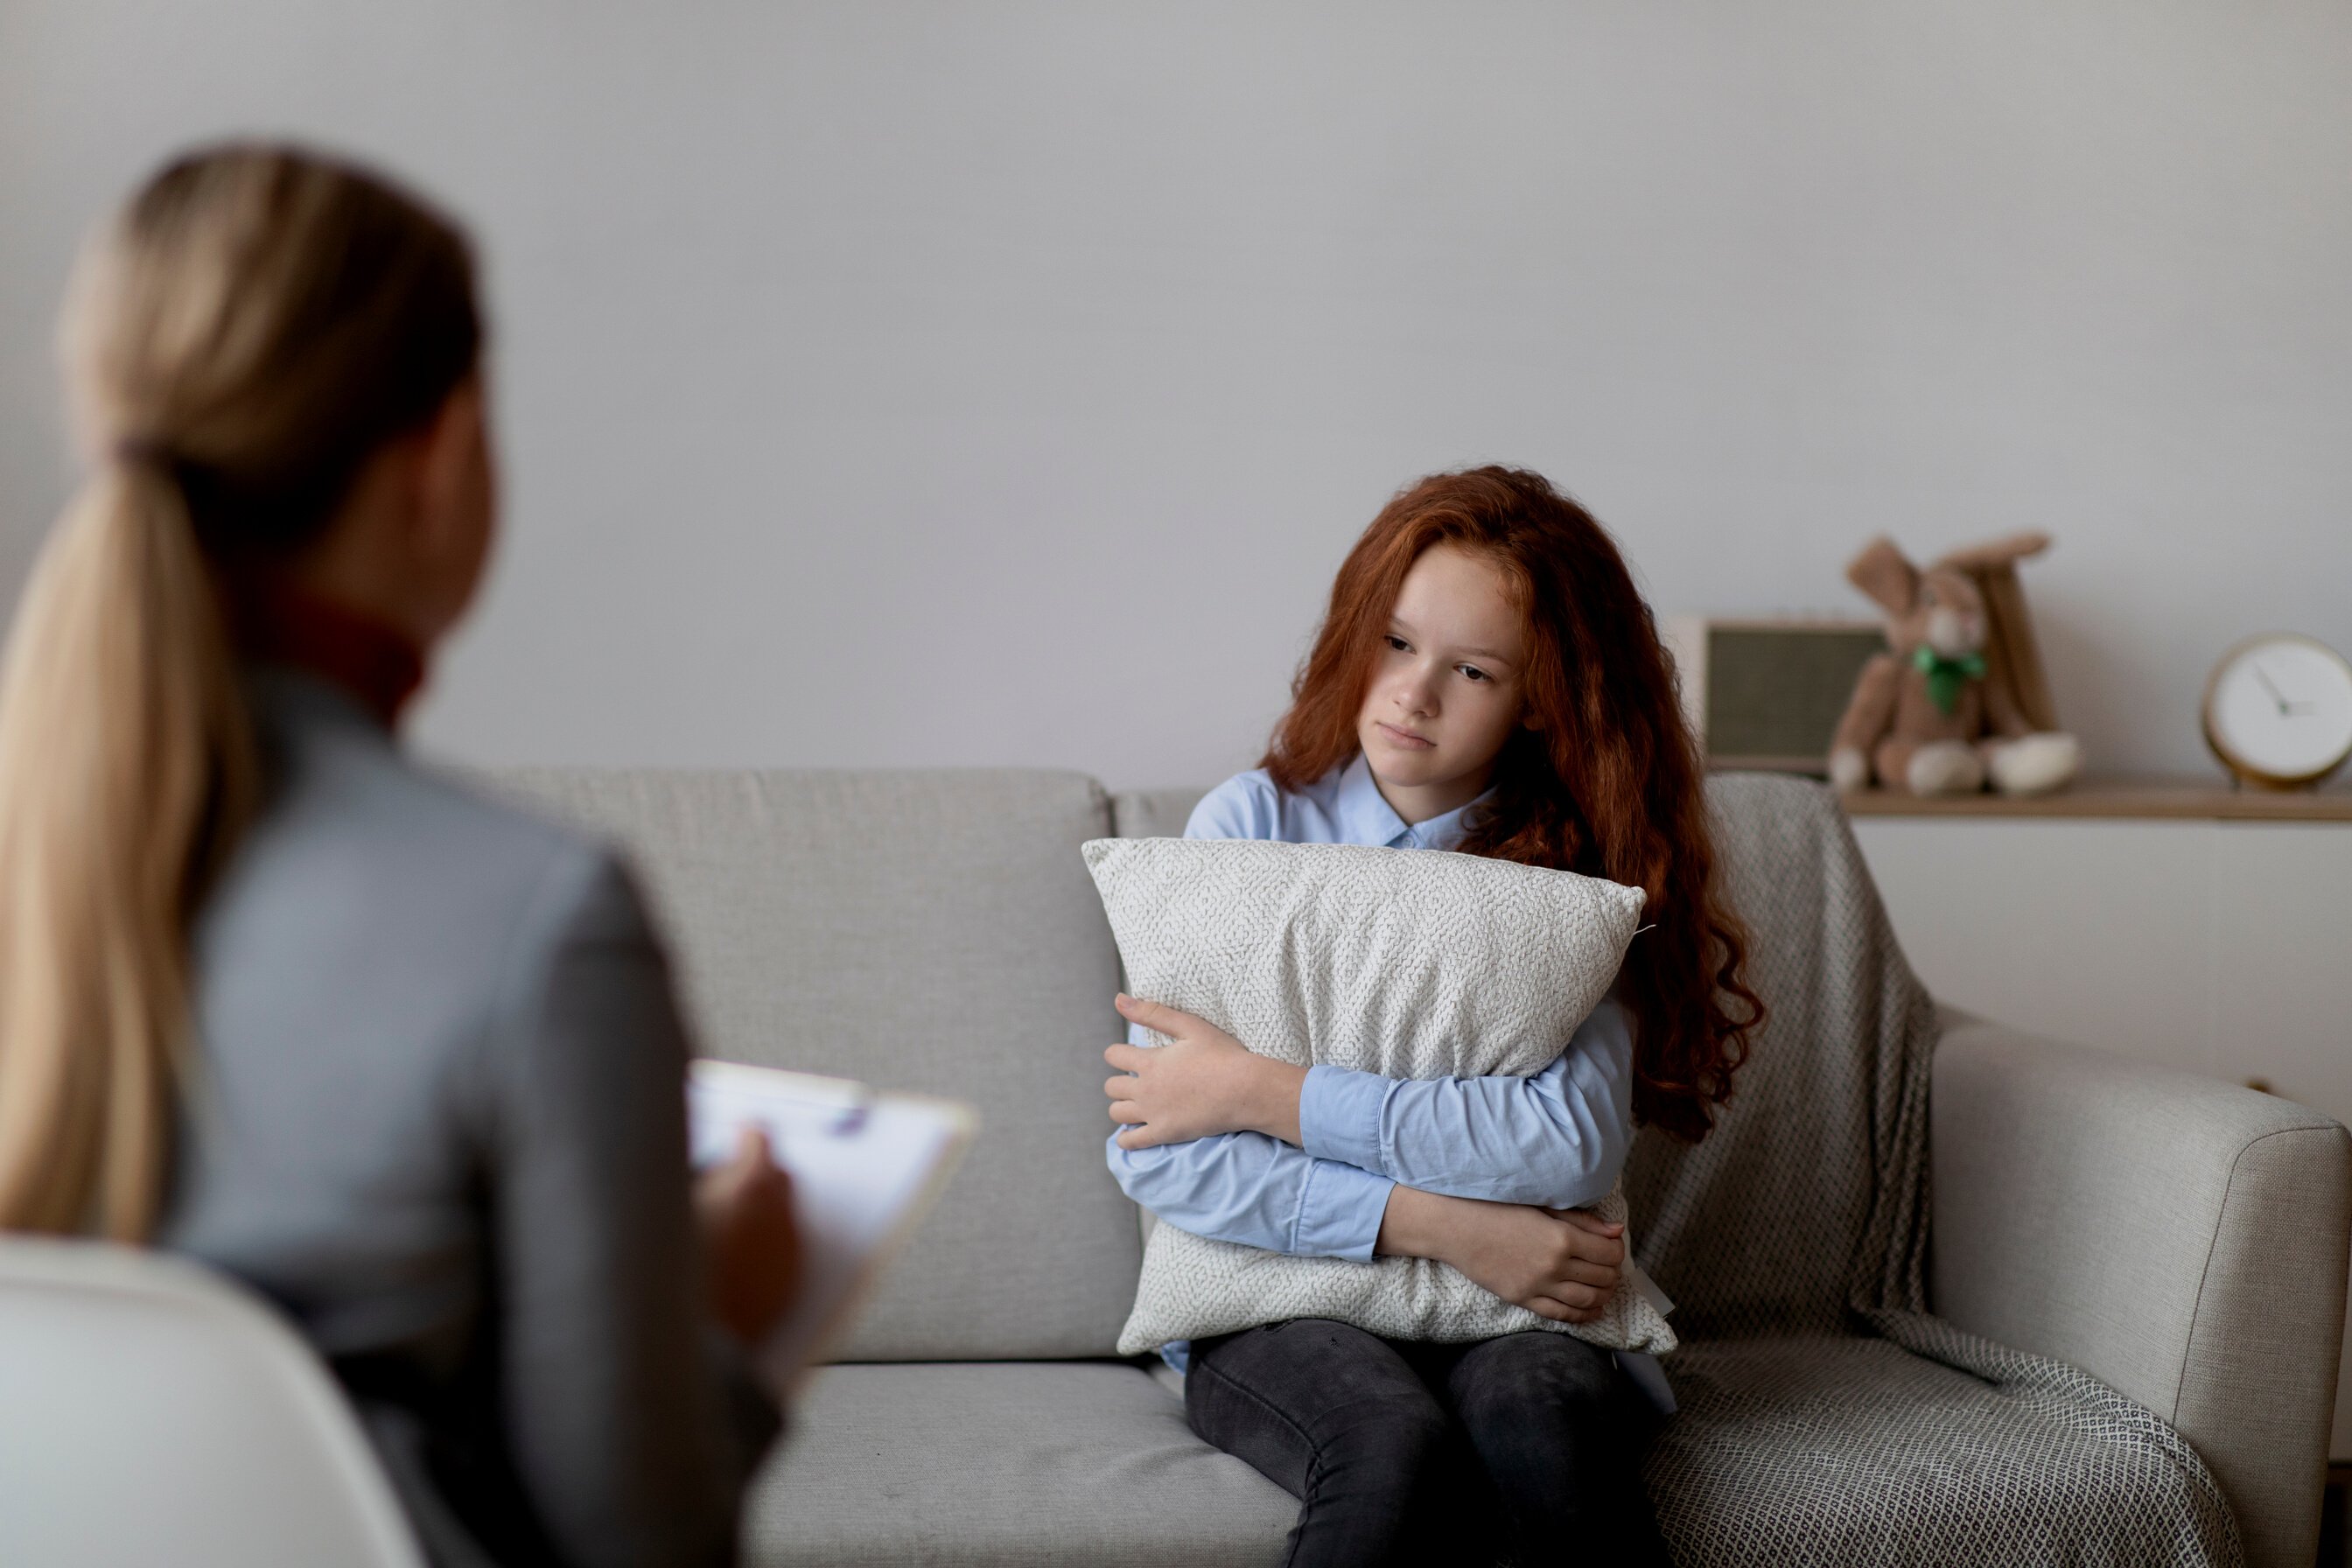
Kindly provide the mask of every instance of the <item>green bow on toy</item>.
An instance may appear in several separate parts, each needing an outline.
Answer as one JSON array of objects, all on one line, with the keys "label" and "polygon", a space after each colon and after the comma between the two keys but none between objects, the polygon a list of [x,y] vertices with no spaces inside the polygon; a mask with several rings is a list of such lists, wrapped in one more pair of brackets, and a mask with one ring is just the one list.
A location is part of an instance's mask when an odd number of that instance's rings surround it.
[{"label": "green bow on toy", "polygon": [[1956,710],[1966,682],[1985,678],[1988,664],[1980,653],[1971,653],[1957,659],[1945,658],[1930,647],[1923,644],[1914,655],[1913,665],[1925,675],[1928,697],[1939,711],[1948,716]]}]

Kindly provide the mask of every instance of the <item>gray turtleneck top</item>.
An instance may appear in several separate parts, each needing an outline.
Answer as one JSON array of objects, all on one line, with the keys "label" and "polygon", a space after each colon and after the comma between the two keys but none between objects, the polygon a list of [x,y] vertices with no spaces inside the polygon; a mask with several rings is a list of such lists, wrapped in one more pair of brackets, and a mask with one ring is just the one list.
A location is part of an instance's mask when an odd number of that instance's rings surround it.
[{"label": "gray turtleneck top", "polygon": [[413,766],[363,709],[321,681],[272,672],[252,684],[272,785],[267,806],[202,911],[193,941],[199,1040],[160,1244],[228,1271],[275,1301],[324,1355],[352,1394],[436,1563],[711,1564],[731,1562],[743,1482],[778,1422],[704,1313],[684,1127],[685,1044],[665,960],[631,883],[604,849]]}]

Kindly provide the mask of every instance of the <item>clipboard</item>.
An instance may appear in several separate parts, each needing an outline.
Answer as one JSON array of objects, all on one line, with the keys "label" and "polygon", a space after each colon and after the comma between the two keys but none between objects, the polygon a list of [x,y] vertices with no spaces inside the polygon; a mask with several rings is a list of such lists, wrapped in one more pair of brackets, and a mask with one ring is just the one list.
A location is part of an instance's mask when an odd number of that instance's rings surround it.
[{"label": "clipboard", "polygon": [[690,1156],[698,1169],[730,1158],[747,1125],[765,1131],[778,1163],[792,1177],[803,1251],[801,1292],[793,1307],[753,1352],[754,1367],[778,1397],[791,1397],[847,1329],[887,1265],[946,1185],[978,1128],[977,1113],[961,1102],[925,1096],[879,1092],[853,1080],[698,1058],[691,1063],[688,1086]]}]

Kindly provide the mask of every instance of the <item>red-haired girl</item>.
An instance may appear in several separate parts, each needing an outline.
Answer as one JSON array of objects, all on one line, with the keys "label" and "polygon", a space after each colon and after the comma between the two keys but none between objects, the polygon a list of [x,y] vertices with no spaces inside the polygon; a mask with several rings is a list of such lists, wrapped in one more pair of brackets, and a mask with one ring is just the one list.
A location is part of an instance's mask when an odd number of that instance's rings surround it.
[{"label": "red-haired girl", "polygon": [[[1193,812],[1186,836],[1451,849],[1607,878],[1644,889],[1649,929],[1631,949],[1612,993],[1547,1068],[1532,1077],[1408,1080],[1271,1061],[1191,1015],[1120,996],[1124,1017],[1172,1037],[1165,1047],[1112,1046],[1110,1165],[1128,1193],[1167,1222],[1204,1236],[1302,1256],[1437,1258],[1503,1297],[1556,1321],[1589,1321],[1618,1282],[1622,1233],[1576,1211],[1610,1192],[1637,1123],[1693,1142],[1706,1134],[1763,1010],[1743,977],[1745,932],[1717,889],[1699,762],[1681,719],[1670,663],[1616,547],[1594,519],[1537,473],[1493,467],[1426,478],[1400,493],[1373,521],[1339,571],[1327,617],[1262,766],[1213,790]],[[1195,1430],[1300,1497],[1289,1564],[1471,1561],[1485,1545],[1528,1563],[1569,1553],[1601,1561],[1666,1561],[1633,1464],[1645,1415],[1627,1377],[1662,1378],[1570,1335],[1535,1331],[1468,1345],[1396,1342],[1330,1321],[1298,1320],[1169,1348]]]}]

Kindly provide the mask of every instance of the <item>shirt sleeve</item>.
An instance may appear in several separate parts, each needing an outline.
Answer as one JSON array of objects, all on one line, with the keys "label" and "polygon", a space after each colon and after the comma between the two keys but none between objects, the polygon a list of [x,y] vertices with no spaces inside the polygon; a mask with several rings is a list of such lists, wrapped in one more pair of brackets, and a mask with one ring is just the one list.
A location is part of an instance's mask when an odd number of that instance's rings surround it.
[{"label": "shirt sleeve", "polygon": [[[1394,1181],[1345,1163],[1315,1159],[1291,1145],[1255,1132],[1235,1132],[1131,1152],[1118,1145],[1115,1131],[1105,1143],[1108,1166],[1128,1195],[1163,1221],[1195,1235],[1283,1253],[1370,1260]],[[1207,793],[1191,813],[1184,837],[1198,839],[1266,839],[1276,834],[1275,799],[1262,774],[1243,773]],[[1129,1043],[1150,1047],[1146,1031],[1130,1026]]]},{"label": "shirt sleeve", "polygon": [[1301,1135],[1306,1154],[1357,1166],[1415,1188],[1461,1197],[1559,1207],[1585,1206],[1605,1196],[1619,1178],[1632,1135],[1633,1027],[1629,1016],[1614,999],[1605,999],[1577,1030],[1563,1056],[1535,1075],[1402,1080],[1322,1065],[1310,1068],[1299,1098]]},{"label": "shirt sleeve", "polygon": [[582,854],[553,867],[533,917],[542,934],[524,942],[489,1062],[494,1117],[485,1154],[499,1299],[505,1436],[518,1474],[562,1561],[594,1565],[732,1563],[742,1487],[779,1419],[705,1314],[701,1257],[690,1205],[684,1088],[688,1052],[665,962],[633,889],[609,858]]},{"label": "shirt sleeve", "polygon": [[1232,777],[1204,795],[1191,812],[1183,836],[1188,839],[1266,840],[1277,837],[1277,811],[1273,788],[1261,773],[1247,773]]},{"label": "shirt sleeve", "polygon": [[1234,1132],[1139,1150],[1124,1149],[1112,1134],[1106,1146],[1110,1169],[1129,1196],[1167,1223],[1201,1237],[1293,1255],[1370,1260],[1393,1181],[1346,1163],[1313,1158],[1297,1148],[1257,1132]]}]

